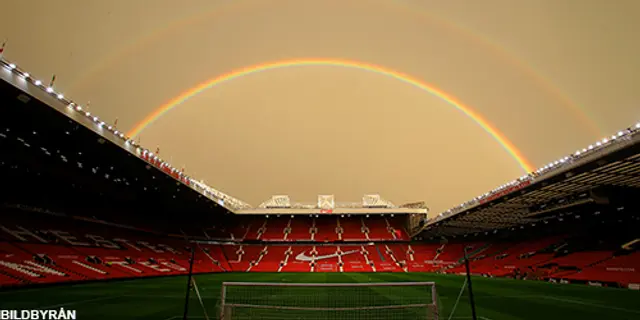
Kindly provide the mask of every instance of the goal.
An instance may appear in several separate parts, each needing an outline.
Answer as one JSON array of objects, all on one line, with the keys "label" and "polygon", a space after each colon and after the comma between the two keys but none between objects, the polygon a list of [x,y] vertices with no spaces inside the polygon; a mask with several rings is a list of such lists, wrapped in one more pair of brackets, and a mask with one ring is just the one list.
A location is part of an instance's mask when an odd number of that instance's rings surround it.
[{"label": "goal", "polygon": [[306,320],[325,319],[342,319],[349,320],[366,319],[370,320],[383,319],[438,319],[438,308],[435,282],[401,282],[379,283],[263,283],[241,282],[223,282],[221,291],[220,312],[220,319],[225,320],[254,319],[302,319]]}]

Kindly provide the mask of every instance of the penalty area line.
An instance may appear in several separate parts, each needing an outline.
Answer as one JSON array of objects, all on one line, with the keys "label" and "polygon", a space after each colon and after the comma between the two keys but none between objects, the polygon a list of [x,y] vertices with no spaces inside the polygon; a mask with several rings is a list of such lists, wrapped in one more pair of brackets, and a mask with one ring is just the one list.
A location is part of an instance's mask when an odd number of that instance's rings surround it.
[{"label": "penalty area line", "polygon": [[583,301],[559,298],[548,296],[540,296],[540,298],[549,300],[553,300],[562,302],[571,303],[588,306],[606,309],[620,311],[637,314],[640,314],[640,310],[633,310],[619,307],[602,305],[598,304],[595,304]]}]

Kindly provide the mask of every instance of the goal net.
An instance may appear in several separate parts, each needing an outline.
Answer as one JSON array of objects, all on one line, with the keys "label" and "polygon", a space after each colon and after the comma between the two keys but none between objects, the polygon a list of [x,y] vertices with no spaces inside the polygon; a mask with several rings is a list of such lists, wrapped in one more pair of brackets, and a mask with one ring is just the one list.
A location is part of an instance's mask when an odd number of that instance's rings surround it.
[{"label": "goal net", "polygon": [[240,282],[223,282],[220,305],[220,319],[226,320],[245,319],[302,319],[306,320],[323,319],[343,319],[348,320],[365,319],[370,320],[381,319],[438,319],[438,309],[435,283],[431,282],[369,283],[262,283]]}]

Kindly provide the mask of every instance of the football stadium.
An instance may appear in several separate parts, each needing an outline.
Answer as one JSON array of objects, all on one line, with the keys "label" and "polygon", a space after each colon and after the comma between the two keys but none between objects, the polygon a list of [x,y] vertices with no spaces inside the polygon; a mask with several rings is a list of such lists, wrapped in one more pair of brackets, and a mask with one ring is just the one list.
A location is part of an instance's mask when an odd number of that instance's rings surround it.
[{"label": "football stadium", "polygon": [[[575,150],[563,150],[564,157],[544,160],[548,164],[535,169],[510,140],[475,111],[450,94],[413,76],[376,64],[325,54],[335,58],[292,58],[288,52],[270,60],[259,57],[249,66],[219,74],[179,94],[131,128],[99,115],[84,97],[73,99],[53,79],[37,78],[41,68],[30,69],[36,54],[7,55],[5,41],[0,48],[0,238],[0,319],[132,319],[155,320],[196,319],[307,319],[418,319],[439,320],[640,319],[640,121],[623,119],[629,124]],[[140,131],[171,109],[213,86],[262,71],[309,66],[338,67],[382,76],[436,98],[473,122],[527,173],[447,210],[431,210],[432,200],[453,189],[433,187],[424,200],[402,203],[383,191],[362,194],[362,198],[346,199],[330,192],[313,196],[314,202],[303,202],[287,192],[277,193],[255,206],[250,200],[175,164],[167,153],[140,141]],[[107,63],[85,73],[115,72],[119,83],[103,89],[121,97],[142,80],[123,80],[122,69],[139,73],[124,57],[150,43],[172,37],[180,47],[179,29],[185,26],[214,33],[198,24],[231,14],[202,11],[198,17],[181,20],[121,51],[121,70]],[[406,158],[422,158],[410,141],[398,147],[373,138],[372,159],[382,153],[398,154],[386,166],[398,171]],[[542,140],[562,130],[546,130],[563,121],[536,114],[512,120],[535,123],[521,130]],[[462,30],[383,1],[388,12],[402,12],[407,20],[426,21],[443,30],[451,49]],[[166,61],[159,53],[147,57],[165,69],[153,77],[185,81],[170,68],[189,70],[175,60]],[[558,99],[571,104],[526,67],[521,74],[504,76],[506,82],[528,76]],[[222,59],[223,45],[207,51],[199,35],[194,61],[203,50],[210,60]],[[365,38],[345,31],[347,39],[342,48],[366,47]],[[334,14],[334,8],[354,5],[338,0],[328,12],[336,24],[359,17]],[[469,40],[501,54],[506,64],[519,64],[470,32]],[[17,17],[39,18],[56,14],[43,4],[42,14],[15,10]],[[380,44],[391,51],[400,47],[401,35],[385,29],[394,44]],[[441,148],[463,149],[459,135],[437,145]],[[488,86],[472,93],[479,99],[504,92]],[[250,2],[230,1],[228,12],[246,10]],[[630,79],[617,81],[616,95],[625,90],[625,82],[637,83],[637,71]],[[463,50],[447,49],[453,64],[472,57],[455,56]],[[319,120],[318,131],[330,131],[331,115]],[[358,54],[376,62],[378,51],[364,48]],[[81,57],[75,57],[73,69],[87,69]],[[148,90],[141,85],[137,91],[149,91],[160,99],[162,88]],[[246,189],[254,188],[254,177],[241,180]],[[349,156],[329,150],[325,159]],[[394,60],[410,63],[415,57],[408,54]],[[598,78],[581,71],[572,71],[572,76]],[[255,47],[281,40],[267,37]],[[302,177],[299,184],[315,184],[313,178]],[[323,19],[319,33],[331,34]],[[468,181],[456,181],[454,188],[463,189]],[[393,131],[376,123],[373,131]],[[518,111],[497,110],[510,118]],[[52,49],[51,60],[65,60]],[[218,141],[205,141],[206,148],[213,149]],[[429,157],[445,157],[429,148]],[[353,85],[376,91],[349,78]],[[489,174],[468,177],[476,182]],[[479,75],[472,86],[483,87]],[[128,1],[125,11],[138,9]],[[190,118],[188,127],[202,126]],[[172,129],[179,140],[182,128]],[[74,30],[86,22],[72,22]],[[249,95],[240,89],[237,99]],[[455,171],[455,165],[437,170]],[[583,91],[606,90],[595,86]],[[397,70],[409,70],[413,63]]]},{"label": "football stadium", "polygon": [[365,195],[359,203],[337,203],[332,195],[320,195],[314,204],[293,203],[287,195],[276,195],[255,208],[194,179],[104,121],[5,59],[1,63],[0,166],[4,183],[0,232],[0,306],[4,319],[27,319],[22,310],[52,310],[59,313],[56,318],[101,319],[371,319],[631,319],[640,316],[640,253],[638,249],[640,166],[640,123],[629,127],[428,220],[428,208],[424,202],[396,205],[377,194]]}]

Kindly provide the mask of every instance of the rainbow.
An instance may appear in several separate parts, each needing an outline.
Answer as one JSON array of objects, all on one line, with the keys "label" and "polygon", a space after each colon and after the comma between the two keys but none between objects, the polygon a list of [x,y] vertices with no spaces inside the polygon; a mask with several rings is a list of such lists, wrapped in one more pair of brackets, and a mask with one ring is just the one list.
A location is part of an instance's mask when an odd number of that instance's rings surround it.
[{"label": "rainbow", "polygon": [[[529,78],[539,88],[544,90],[548,96],[573,113],[576,119],[596,138],[602,136],[605,131],[593,118],[586,109],[578,105],[568,96],[548,79],[542,75],[529,64],[516,56],[498,43],[473,29],[446,19],[421,8],[402,1],[377,0],[353,1],[335,0],[331,3],[338,4],[337,10],[345,10],[347,5],[352,5],[351,9],[363,10],[362,5],[369,6],[374,3],[383,7],[388,12],[398,13],[423,24],[437,28],[453,36],[462,38],[475,45],[486,50],[502,62],[508,65]],[[152,45],[164,40],[174,32],[188,32],[187,28],[203,21],[215,21],[224,16],[242,15],[290,3],[293,1],[283,1],[236,0],[214,5],[177,19],[136,39],[128,45],[123,47],[113,47],[115,51],[110,52],[88,68],[70,84],[68,90],[72,91],[88,85],[110,71],[118,62],[142,53]],[[329,3],[329,0],[325,0],[324,4]]]},{"label": "rainbow", "polygon": [[497,129],[487,120],[471,108],[452,96],[434,86],[408,75],[383,67],[358,61],[339,59],[307,58],[276,61],[254,65],[231,71],[207,80],[181,93],[168,101],[147,115],[143,120],[139,122],[128,132],[128,136],[133,138],[139,134],[147,127],[171,110],[197,95],[215,86],[241,77],[260,72],[291,67],[314,66],[328,66],[343,67],[367,71],[387,76],[416,87],[440,98],[470,118],[499,143],[502,147],[519,165],[526,172],[532,172],[534,167],[530,163],[507,137]]}]

